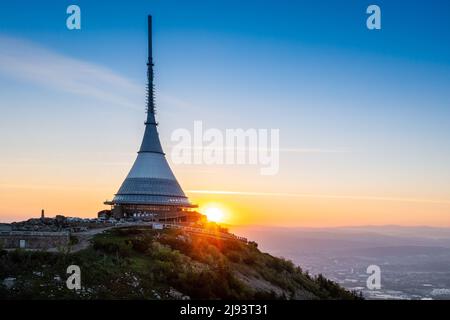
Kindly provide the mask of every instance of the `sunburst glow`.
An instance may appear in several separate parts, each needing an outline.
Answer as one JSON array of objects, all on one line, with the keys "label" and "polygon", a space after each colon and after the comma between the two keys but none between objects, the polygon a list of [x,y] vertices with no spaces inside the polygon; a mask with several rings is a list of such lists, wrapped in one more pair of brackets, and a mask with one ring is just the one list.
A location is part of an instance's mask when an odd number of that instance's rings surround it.
[{"label": "sunburst glow", "polygon": [[208,221],[220,223],[225,221],[226,217],[225,210],[220,205],[211,203],[200,208],[200,212],[206,216],[208,220]]}]

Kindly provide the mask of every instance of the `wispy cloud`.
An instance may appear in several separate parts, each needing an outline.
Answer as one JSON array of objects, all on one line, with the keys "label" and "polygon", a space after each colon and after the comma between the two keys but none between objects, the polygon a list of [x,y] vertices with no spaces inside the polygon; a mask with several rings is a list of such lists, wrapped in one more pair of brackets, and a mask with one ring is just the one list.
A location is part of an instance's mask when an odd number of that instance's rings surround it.
[{"label": "wispy cloud", "polygon": [[[59,191],[68,190],[87,191],[86,186],[77,186],[71,185],[67,186],[67,185],[62,186],[61,184],[57,184],[51,185],[50,184],[46,185],[38,184],[40,185],[34,184],[0,184],[0,190],[2,189],[9,190],[13,189],[36,190],[57,190]],[[94,187],[96,186],[90,186],[88,191],[104,191],[104,188]]]},{"label": "wispy cloud", "polygon": [[145,91],[143,85],[139,85],[105,67],[63,55],[26,40],[15,38],[0,34],[0,73],[6,76],[32,83],[36,85],[48,87],[57,90],[97,99],[122,106],[142,111]]},{"label": "wispy cloud", "polygon": [[349,153],[350,151],[346,149],[334,149],[314,148],[280,148],[280,152],[293,153]]},{"label": "wispy cloud", "polygon": [[[210,146],[191,146],[183,146],[182,150],[185,150],[197,152],[201,152],[209,150],[213,151],[219,149],[225,151],[234,151],[257,152],[273,152],[277,151],[285,153],[315,154],[317,153],[321,154],[323,153],[327,154],[332,153],[348,153],[352,151],[341,149],[332,149],[310,148],[283,148],[285,147],[270,149],[266,148],[242,147],[232,146],[234,147],[221,146],[217,147],[217,146],[212,147]],[[175,146],[175,145],[171,140],[170,143],[163,143],[164,147],[171,148]]]},{"label": "wispy cloud", "polygon": [[197,194],[207,194],[230,195],[257,196],[284,197],[309,198],[341,199],[360,200],[388,201],[399,202],[426,203],[433,204],[450,204],[450,200],[440,199],[409,198],[384,197],[378,196],[368,196],[346,195],[313,194],[291,193],[281,193],[259,192],[234,191],[214,190],[187,190],[188,193]]}]

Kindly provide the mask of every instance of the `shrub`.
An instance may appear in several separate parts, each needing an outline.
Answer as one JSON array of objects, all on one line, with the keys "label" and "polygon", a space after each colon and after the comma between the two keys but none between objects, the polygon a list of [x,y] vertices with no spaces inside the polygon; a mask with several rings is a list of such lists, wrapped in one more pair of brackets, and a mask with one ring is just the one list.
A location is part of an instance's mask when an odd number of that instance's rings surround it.
[{"label": "shrub", "polygon": [[241,261],[241,256],[237,253],[232,251],[226,254],[227,257],[231,262],[238,263]]},{"label": "shrub", "polygon": [[118,240],[110,239],[107,237],[99,237],[94,239],[94,243],[93,246],[95,250],[97,250],[102,251],[106,253],[119,255],[124,257],[128,257],[131,255],[132,251],[132,246],[131,242],[127,242]]},{"label": "shrub", "polygon": [[69,243],[70,245],[74,245],[79,243],[79,241],[78,237],[74,236],[75,235],[70,235],[69,239]]},{"label": "shrub", "polygon": [[255,248],[258,248],[258,244],[254,241],[250,241],[249,240],[248,245]]}]

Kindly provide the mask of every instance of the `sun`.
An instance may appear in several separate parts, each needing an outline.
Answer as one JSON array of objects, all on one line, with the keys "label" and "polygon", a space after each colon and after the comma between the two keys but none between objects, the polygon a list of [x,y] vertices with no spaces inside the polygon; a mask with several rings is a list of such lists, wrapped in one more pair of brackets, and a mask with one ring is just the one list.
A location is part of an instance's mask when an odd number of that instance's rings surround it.
[{"label": "sun", "polygon": [[206,216],[208,220],[209,221],[219,223],[224,222],[225,218],[225,210],[216,204],[208,204],[200,208],[200,212]]}]

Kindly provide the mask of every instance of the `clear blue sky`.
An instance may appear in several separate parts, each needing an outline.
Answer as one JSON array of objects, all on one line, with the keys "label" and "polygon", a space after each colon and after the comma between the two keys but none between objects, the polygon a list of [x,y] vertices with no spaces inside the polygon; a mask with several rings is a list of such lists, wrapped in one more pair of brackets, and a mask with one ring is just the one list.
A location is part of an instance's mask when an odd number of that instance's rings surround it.
[{"label": "clear blue sky", "polygon": [[[27,164],[17,165],[21,160],[48,162],[57,156],[89,162],[86,154],[99,153],[98,161],[116,162],[117,158],[104,155],[113,152],[127,154],[116,171],[114,183],[120,183],[139,144],[143,128],[146,49],[146,14],[153,14],[157,102],[163,143],[168,146],[171,130],[182,127],[191,128],[194,120],[203,120],[207,127],[228,128],[280,128],[281,148],[317,150],[306,155],[300,151],[283,153],[279,177],[259,184],[264,192],[280,191],[400,197],[450,200],[450,3],[446,1],[363,1],[359,0],[337,1],[159,1],[63,1],[1,2],[0,7],[0,57],[9,55],[11,62],[0,63],[0,145],[4,153],[0,184],[10,185],[16,171],[24,172]],[[70,31],[65,28],[66,8],[71,4],[80,5],[82,13],[82,31]],[[382,31],[369,31],[366,27],[366,7],[371,4],[380,5],[382,12]],[[94,69],[92,78],[76,73],[85,63]],[[63,71],[46,75],[45,69],[52,68],[52,61],[60,63]],[[185,178],[186,189],[205,188]],[[252,189],[252,185],[237,181],[238,187]],[[85,182],[81,177],[77,180],[67,180],[82,186]],[[31,179],[32,184],[42,182],[42,178]],[[61,174],[72,168],[59,167]],[[79,80],[74,85],[70,72]],[[213,181],[217,188],[223,187],[219,181]],[[31,76],[27,74],[27,68],[34,68]],[[105,76],[113,81],[102,83]]]}]

